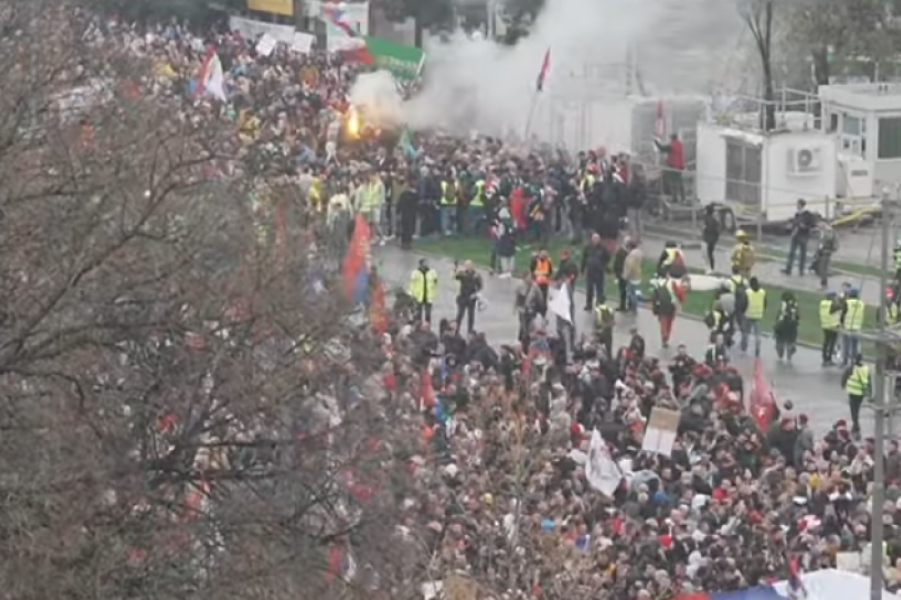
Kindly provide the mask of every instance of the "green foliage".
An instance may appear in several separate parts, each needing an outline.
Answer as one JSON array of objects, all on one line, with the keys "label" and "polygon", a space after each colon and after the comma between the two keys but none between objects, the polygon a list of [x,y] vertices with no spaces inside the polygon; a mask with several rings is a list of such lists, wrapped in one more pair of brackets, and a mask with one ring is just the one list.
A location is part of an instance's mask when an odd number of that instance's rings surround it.
[{"label": "green foliage", "polygon": [[792,37],[801,42],[813,56],[817,83],[827,83],[834,63],[849,59],[864,67],[861,73],[873,77],[876,64],[896,55],[901,39],[901,24],[896,16],[901,3],[896,0],[806,0],[792,5],[787,15]]}]

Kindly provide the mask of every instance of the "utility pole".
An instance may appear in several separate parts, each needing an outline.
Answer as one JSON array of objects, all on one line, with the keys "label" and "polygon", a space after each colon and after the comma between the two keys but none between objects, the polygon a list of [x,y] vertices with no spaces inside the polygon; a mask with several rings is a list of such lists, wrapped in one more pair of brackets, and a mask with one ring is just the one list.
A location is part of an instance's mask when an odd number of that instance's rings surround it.
[{"label": "utility pole", "polygon": [[872,502],[870,577],[870,600],[881,600],[883,592],[883,561],[885,485],[885,470],[884,465],[886,430],[886,423],[892,412],[898,411],[898,406],[892,400],[894,369],[889,363],[889,357],[901,340],[901,330],[890,327],[887,320],[888,304],[886,295],[889,279],[888,272],[893,266],[890,262],[890,249],[892,245],[892,225],[898,202],[897,198],[890,198],[889,190],[884,190],[882,201],[882,234],[878,326],[877,330],[861,332],[858,337],[862,341],[874,342],[876,349],[875,372],[872,379],[873,395],[871,407],[875,411],[874,452],[874,482]]}]

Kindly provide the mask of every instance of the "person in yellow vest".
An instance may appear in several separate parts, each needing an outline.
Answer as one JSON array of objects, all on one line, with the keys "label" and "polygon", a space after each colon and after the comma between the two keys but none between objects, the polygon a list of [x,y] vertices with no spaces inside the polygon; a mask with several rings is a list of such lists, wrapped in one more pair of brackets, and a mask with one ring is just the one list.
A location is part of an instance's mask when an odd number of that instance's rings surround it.
[{"label": "person in yellow vest", "polygon": [[480,226],[484,223],[485,217],[485,189],[486,183],[484,179],[478,179],[474,184],[471,198],[469,202],[467,214],[468,228],[470,232],[476,232]]},{"label": "person in yellow vest", "polygon": [[595,314],[594,331],[596,339],[600,345],[604,347],[607,353],[607,357],[612,357],[613,339],[613,331],[615,323],[615,318],[614,313],[606,303],[604,295],[600,295],[597,299],[597,304],[594,310]]},{"label": "person in yellow vest", "polygon": [[869,367],[863,363],[863,356],[858,353],[853,358],[854,362],[848,367],[843,375],[842,383],[848,397],[852,427],[852,434],[855,439],[860,439],[860,430],[859,417],[864,398],[870,396],[871,390],[871,380]]},{"label": "person in yellow vest", "polygon": [[542,248],[534,257],[531,262],[530,269],[535,282],[541,291],[542,299],[542,309],[540,313],[543,318],[546,317],[549,287],[552,280],[553,272],[553,265],[546,249]]},{"label": "person in yellow vest", "polygon": [[851,287],[848,291],[844,306],[842,321],[841,343],[842,351],[842,367],[850,365],[859,351],[859,340],[857,336],[863,328],[866,305],[859,297],[859,289]]},{"label": "person in yellow vest", "polygon": [[767,308],[767,295],[756,277],[751,277],[748,283],[748,288],[746,292],[747,300],[746,309],[743,318],[743,326],[740,347],[742,352],[747,352],[748,348],[748,341],[749,337],[753,336],[755,357],[760,357],[761,341],[761,324]]},{"label": "person in yellow vest", "polygon": [[248,108],[240,111],[238,118],[239,139],[246,145],[251,144],[257,137],[260,126],[260,121],[255,115],[252,109]]},{"label": "person in yellow vest", "polygon": [[418,266],[411,274],[408,291],[410,295],[416,303],[416,318],[417,322],[425,321],[431,323],[432,308],[437,295],[438,276],[437,271],[429,266],[427,259],[423,258],[419,262]]},{"label": "person in yellow vest", "polygon": [[385,203],[385,186],[378,172],[371,170],[363,176],[356,195],[356,203],[357,213],[362,215],[369,224],[372,230],[373,239],[378,239],[380,245],[384,245],[385,241],[382,235],[381,226],[382,211]]},{"label": "person in yellow vest", "polygon": [[737,268],[738,272],[745,277],[749,277],[756,261],[756,254],[746,232],[739,229],[736,233],[736,244],[733,249],[731,255],[731,265],[733,269]]},{"label": "person in yellow vest", "polygon": [[457,208],[457,185],[450,173],[441,180],[440,217],[441,234],[446,236],[454,234],[455,229],[455,223]]},{"label": "person in yellow vest", "polygon": [[822,352],[822,362],[823,366],[829,366],[834,364],[833,359],[836,349],[839,331],[841,324],[842,307],[834,291],[830,291],[826,293],[825,298],[820,301],[819,310],[819,316],[821,327],[823,333]]}]

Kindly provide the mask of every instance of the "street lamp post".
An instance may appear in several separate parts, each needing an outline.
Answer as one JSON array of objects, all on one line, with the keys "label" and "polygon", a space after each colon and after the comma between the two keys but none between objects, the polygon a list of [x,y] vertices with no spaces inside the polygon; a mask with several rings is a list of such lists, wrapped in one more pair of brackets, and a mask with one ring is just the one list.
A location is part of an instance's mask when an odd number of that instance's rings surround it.
[{"label": "street lamp post", "polygon": [[887,319],[888,305],[885,291],[888,285],[888,275],[890,268],[890,248],[892,244],[892,227],[894,212],[899,202],[884,191],[882,201],[882,232],[878,327],[872,331],[859,332],[859,340],[873,342],[876,347],[876,360],[873,384],[873,401],[871,407],[875,411],[874,454],[875,459],[871,522],[870,595],[871,600],[881,600],[883,591],[883,561],[885,485],[885,473],[884,462],[887,418],[900,407],[890,400],[892,385],[890,377],[894,377],[893,369],[888,363],[891,348],[901,343],[901,331],[889,326]]}]

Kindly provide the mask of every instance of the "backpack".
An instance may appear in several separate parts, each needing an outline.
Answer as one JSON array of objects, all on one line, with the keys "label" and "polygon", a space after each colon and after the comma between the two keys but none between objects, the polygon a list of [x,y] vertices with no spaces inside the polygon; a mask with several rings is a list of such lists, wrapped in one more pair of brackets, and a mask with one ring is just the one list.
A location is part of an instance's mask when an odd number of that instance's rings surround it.
[{"label": "backpack", "polygon": [[672,307],[673,301],[672,296],[666,284],[659,284],[654,286],[651,297],[651,305],[653,314],[657,315],[668,310]]},{"label": "backpack", "polygon": [[669,266],[669,272],[670,276],[676,279],[681,279],[687,274],[683,254],[678,252]]}]

